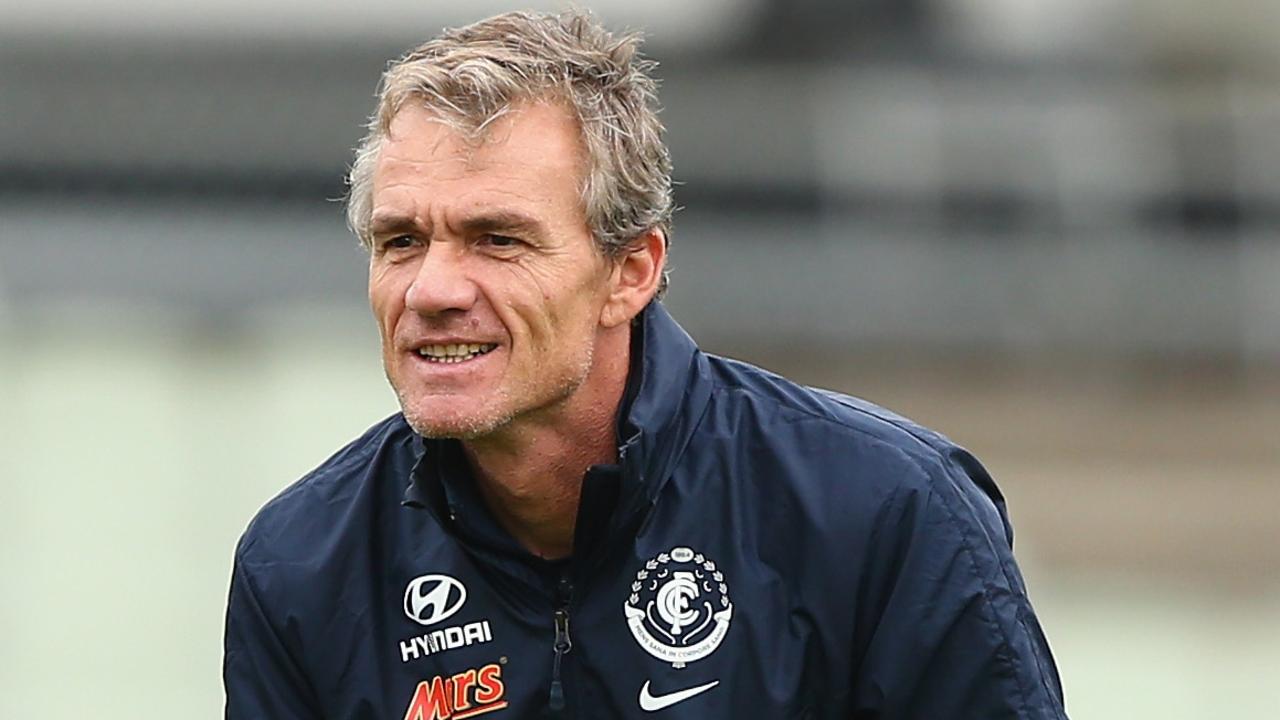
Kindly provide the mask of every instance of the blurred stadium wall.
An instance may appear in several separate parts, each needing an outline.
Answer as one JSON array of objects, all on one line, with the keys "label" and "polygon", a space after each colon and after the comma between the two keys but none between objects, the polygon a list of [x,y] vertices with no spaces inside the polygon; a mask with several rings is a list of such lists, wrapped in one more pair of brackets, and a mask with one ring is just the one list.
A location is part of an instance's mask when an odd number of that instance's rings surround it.
[{"label": "blurred stadium wall", "polygon": [[[1206,4],[1180,0],[731,0],[603,2],[592,5],[612,25],[646,30],[664,82],[665,115],[680,182],[670,308],[706,347],[877,401],[946,432],[985,459],[1008,496],[1031,592],[1059,661],[1073,718],[1280,717],[1280,5],[1242,0]],[[221,616],[233,543],[258,505],[395,406],[381,378],[374,331],[364,306],[364,258],[341,224],[341,177],[385,60],[441,28],[509,8],[506,3],[371,2],[324,9],[304,3],[52,1],[0,6],[0,617],[0,718],[75,718],[91,700],[96,717],[219,716]]]}]

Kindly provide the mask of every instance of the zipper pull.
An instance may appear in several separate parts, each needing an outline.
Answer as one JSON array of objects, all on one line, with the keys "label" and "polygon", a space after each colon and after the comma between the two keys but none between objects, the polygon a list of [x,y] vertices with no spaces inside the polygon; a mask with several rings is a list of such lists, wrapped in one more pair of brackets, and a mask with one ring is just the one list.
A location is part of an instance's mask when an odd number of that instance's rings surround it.
[{"label": "zipper pull", "polygon": [[572,649],[572,643],[569,633],[569,617],[567,607],[555,610],[555,635],[552,680],[550,689],[549,706],[551,710],[558,713],[564,709],[565,705],[563,687],[561,679],[561,665],[563,656]]}]

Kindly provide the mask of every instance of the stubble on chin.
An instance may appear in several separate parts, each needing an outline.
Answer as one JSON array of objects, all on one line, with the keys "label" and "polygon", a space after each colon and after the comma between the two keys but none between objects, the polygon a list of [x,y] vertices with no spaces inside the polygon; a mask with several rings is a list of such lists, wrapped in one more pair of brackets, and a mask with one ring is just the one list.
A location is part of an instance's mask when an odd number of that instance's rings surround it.
[{"label": "stubble on chin", "polygon": [[519,388],[513,397],[510,387],[497,388],[480,400],[457,398],[434,398],[413,394],[394,379],[390,371],[385,374],[396,396],[407,423],[419,435],[428,439],[453,439],[469,441],[490,436],[512,423],[516,418],[527,413],[559,404],[574,394],[586,381],[593,363],[593,351],[589,346],[578,362],[570,365],[567,372],[555,382],[528,396],[521,392],[530,388]]},{"label": "stubble on chin", "polygon": [[428,439],[454,439],[466,441],[484,437],[498,431],[512,420],[511,414],[496,411],[492,406],[460,412],[457,408],[446,407],[450,402],[435,402],[419,398],[411,398],[396,389],[402,412],[409,426],[419,435]]}]

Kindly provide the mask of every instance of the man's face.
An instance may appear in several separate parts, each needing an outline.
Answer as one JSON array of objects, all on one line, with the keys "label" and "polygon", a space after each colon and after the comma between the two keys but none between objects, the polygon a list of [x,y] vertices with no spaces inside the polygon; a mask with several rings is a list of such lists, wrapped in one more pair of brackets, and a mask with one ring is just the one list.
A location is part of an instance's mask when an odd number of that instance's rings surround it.
[{"label": "man's face", "polygon": [[437,121],[426,110],[410,105],[398,113],[384,142],[374,176],[369,296],[382,338],[384,367],[410,425],[423,436],[475,438],[524,420],[534,421],[564,405],[586,379],[601,330],[601,310],[610,292],[612,265],[598,252],[586,222],[579,191],[583,162],[576,125],[562,108],[537,104],[524,106],[492,123],[481,143],[470,141]]}]

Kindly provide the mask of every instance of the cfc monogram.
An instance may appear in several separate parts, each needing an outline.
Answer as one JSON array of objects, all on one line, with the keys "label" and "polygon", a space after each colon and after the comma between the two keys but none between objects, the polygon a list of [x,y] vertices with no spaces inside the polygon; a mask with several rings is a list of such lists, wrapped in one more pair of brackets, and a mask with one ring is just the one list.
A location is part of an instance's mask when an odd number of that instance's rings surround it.
[{"label": "cfc monogram", "polygon": [[508,707],[504,699],[505,687],[501,678],[501,665],[490,664],[478,669],[470,669],[445,678],[440,676],[418,683],[403,720],[462,720]]},{"label": "cfc monogram", "polygon": [[680,669],[713,653],[725,638],[732,618],[733,608],[725,575],[709,557],[688,547],[675,547],[652,558],[637,573],[624,609],[626,620],[637,643],[651,655]]}]

